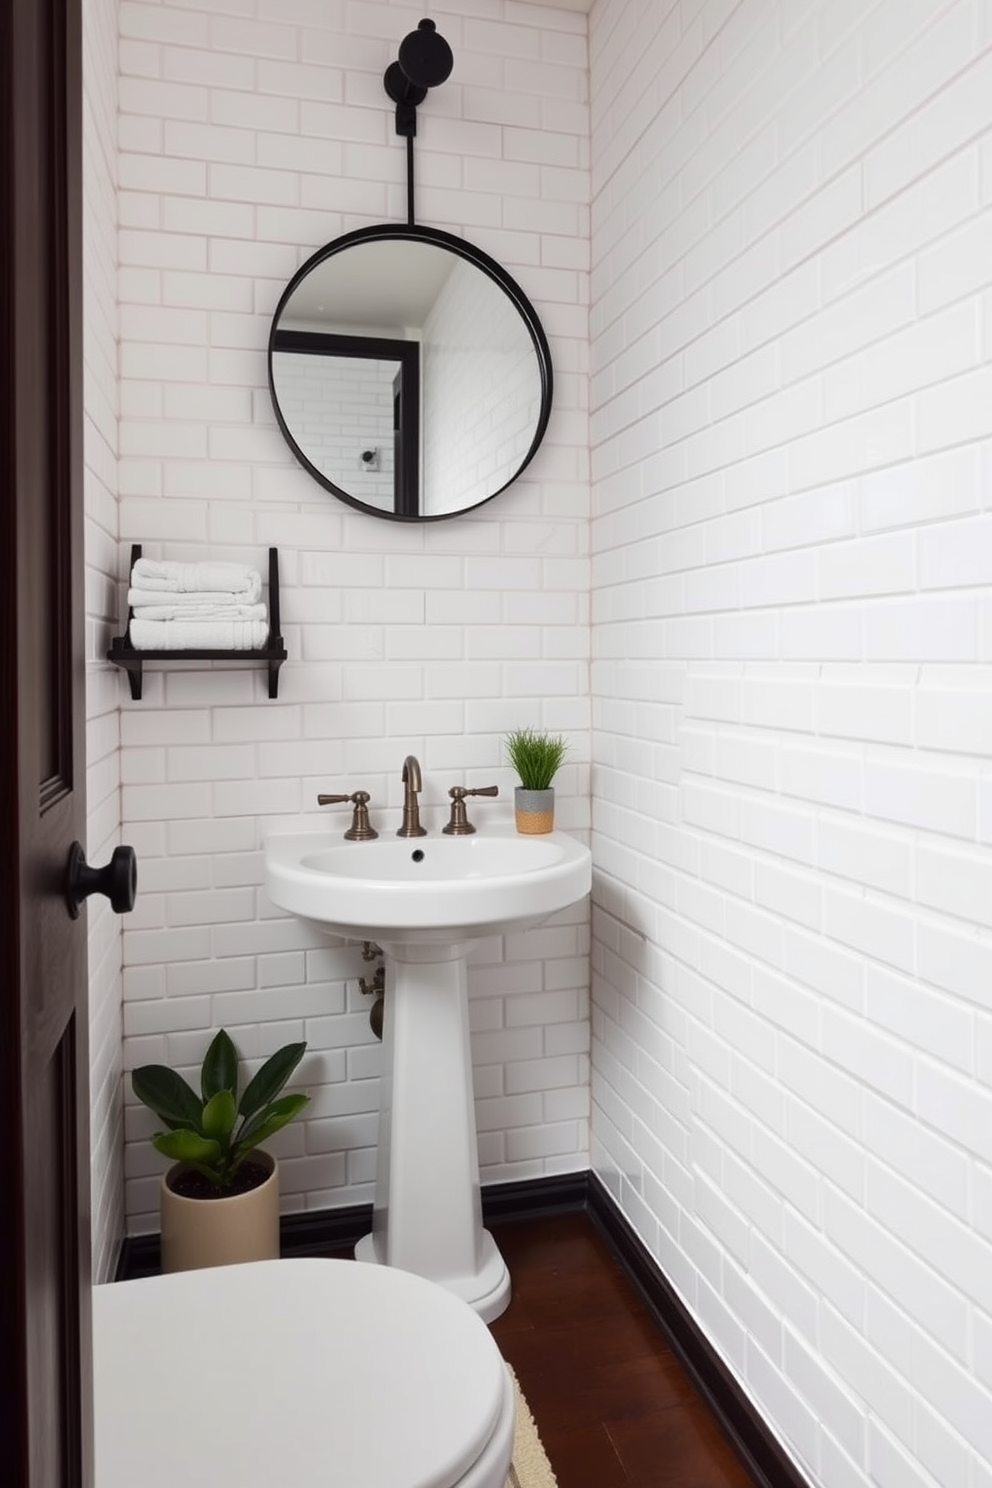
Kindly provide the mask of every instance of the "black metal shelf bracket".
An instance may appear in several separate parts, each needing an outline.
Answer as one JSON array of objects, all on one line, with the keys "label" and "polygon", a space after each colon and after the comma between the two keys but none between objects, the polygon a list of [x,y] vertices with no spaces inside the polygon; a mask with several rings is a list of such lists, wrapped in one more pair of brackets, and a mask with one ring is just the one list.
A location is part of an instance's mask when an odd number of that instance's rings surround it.
[{"label": "black metal shelf bracket", "polygon": [[[268,569],[269,634],[266,646],[256,650],[192,649],[144,651],[134,648],[130,640],[130,622],[132,615],[129,607],[127,628],[124,635],[113,637],[106,659],[127,672],[132,700],[141,700],[144,664],[151,661],[160,662],[219,660],[230,662],[265,663],[268,671],[268,697],[273,699],[278,697],[278,676],[281,665],[288,657],[281,634],[278,549],[270,546]],[[136,544],[131,547],[131,572],[142,553],[141,545]]]}]

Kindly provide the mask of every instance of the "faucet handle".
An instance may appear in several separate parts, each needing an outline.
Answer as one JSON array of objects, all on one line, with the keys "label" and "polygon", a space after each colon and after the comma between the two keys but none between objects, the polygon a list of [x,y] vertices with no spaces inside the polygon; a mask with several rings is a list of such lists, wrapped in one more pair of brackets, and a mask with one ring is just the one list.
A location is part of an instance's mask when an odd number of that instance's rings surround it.
[{"label": "faucet handle", "polygon": [[461,786],[451,787],[448,793],[452,803],[449,822],[442,828],[442,833],[448,835],[471,835],[477,830],[468,820],[464,799],[469,796],[479,796],[494,797],[499,795],[499,786],[493,786],[480,788],[468,788]]},{"label": "faucet handle", "polygon": [[317,794],[317,805],[324,805],[348,802],[352,803],[354,807],[353,817],[351,826],[344,834],[345,840],[361,841],[374,839],[378,837],[377,831],[371,827],[368,812],[369,793],[365,791],[357,791],[351,794]]}]

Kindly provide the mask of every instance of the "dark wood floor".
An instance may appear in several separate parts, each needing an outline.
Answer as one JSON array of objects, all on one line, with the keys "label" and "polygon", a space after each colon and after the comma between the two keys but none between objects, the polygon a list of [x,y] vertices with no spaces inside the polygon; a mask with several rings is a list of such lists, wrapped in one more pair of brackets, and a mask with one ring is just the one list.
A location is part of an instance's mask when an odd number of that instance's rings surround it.
[{"label": "dark wood floor", "polygon": [[519,1379],[561,1488],[753,1488],[753,1479],[741,1464],[607,1245],[586,1214],[569,1215],[490,1226],[513,1277],[513,1298],[507,1311],[490,1326],[498,1344]]}]

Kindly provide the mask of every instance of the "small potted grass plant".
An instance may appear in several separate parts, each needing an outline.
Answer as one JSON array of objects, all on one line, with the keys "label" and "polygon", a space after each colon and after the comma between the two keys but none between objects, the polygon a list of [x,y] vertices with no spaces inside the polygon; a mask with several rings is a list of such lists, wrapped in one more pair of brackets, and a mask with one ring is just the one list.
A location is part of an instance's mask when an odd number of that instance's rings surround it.
[{"label": "small potted grass plant", "polygon": [[277,1161],[259,1145],[289,1122],[308,1103],[309,1095],[280,1093],[304,1055],[306,1043],[287,1044],[266,1061],[239,1094],[239,1055],[229,1036],[222,1028],[211,1041],[201,1065],[199,1094],[176,1072],[160,1064],[136,1068],[130,1077],[134,1094],[168,1128],[151,1136],[153,1147],[174,1162],[160,1183],[162,1271],[173,1271],[279,1257],[279,1190]]},{"label": "small potted grass plant", "polygon": [[520,781],[515,792],[515,819],[518,832],[531,835],[551,832],[554,826],[554,790],[552,781],[567,752],[567,744],[563,737],[528,727],[512,731],[503,738],[505,752]]}]

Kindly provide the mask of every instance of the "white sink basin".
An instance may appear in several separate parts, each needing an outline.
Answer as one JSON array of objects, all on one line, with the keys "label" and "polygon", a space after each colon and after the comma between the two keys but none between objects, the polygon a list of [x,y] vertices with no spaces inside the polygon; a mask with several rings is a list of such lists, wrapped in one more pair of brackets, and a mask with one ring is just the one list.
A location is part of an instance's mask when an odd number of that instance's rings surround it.
[{"label": "white sink basin", "polygon": [[585,896],[591,885],[591,856],[588,848],[561,831],[534,837],[520,835],[509,825],[496,826],[467,837],[380,838],[369,842],[347,842],[322,832],[275,835],[267,840],[265,852],[265,887],[274,904],[322,927],[326,932],[351,938],[410,943],[461,940],[534,925]]}]

